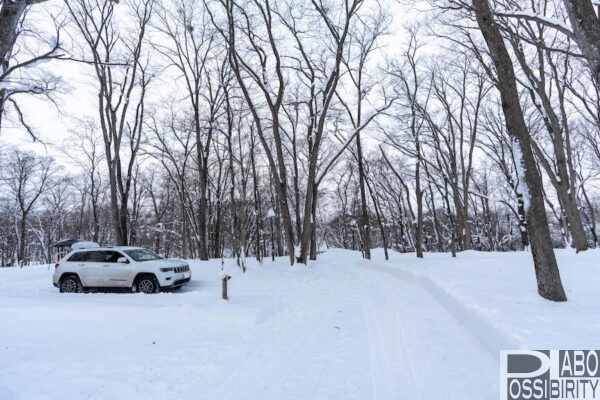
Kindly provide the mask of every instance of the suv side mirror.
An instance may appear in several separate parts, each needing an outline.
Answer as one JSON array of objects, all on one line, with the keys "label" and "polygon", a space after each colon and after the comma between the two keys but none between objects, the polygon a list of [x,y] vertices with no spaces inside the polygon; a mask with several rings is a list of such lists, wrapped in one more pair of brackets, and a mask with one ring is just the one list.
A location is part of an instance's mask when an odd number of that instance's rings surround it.
[{"label": "suv side mirror", "polygon": [[117,263],[121,263],[125,264],[129,262],[128,261],[126,257],[120,257],[117,259]]}]

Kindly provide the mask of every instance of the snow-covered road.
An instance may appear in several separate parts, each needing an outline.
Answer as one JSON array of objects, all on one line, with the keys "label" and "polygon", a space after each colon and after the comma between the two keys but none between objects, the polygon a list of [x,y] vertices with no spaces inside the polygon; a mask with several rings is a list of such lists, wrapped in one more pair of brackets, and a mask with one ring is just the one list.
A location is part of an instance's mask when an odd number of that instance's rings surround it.
[{"label": "snow-covered road", "polygon": [[363,314],[368,329],[373,399],[415,398],[432,399],[454,398],[473,399],[497,398],[498,372],[498,354],[492,354],[467,327],[420,285],[370,268],[360,270]]},{"label": "snow-covered road", "polygon": [[51,285],[51,271],[44,267],[0,270],[0,399],[212,399],[216,400],[263,399],[494,399],[498,398],[498,355],[466,321],[418,279],[378,261],[366,263],[356,253],[332,251],[321,256],[319,262],[308,267],[289,268],[283,260],[251,265],[245,276],[233,269],[229,302],[220,300],[220,262],[192,263],[194,281],[180,292],[151,295],[105,293],[74,295],[59,294]]},{"label": "snow-covered road", "polygon": [[243,362],[233,368],[230,378],[232,383],[219,387],[208,399],[237,399],[241,397],[252,399],[409,399],[476,399],[497,398],[498,361],[465,326],[418,284],[358,262],[336,261],[331,259],[324,270],[315,271],[305,279],[291,279],[297,282],[278,282],[269,290],[279,307],[260,313],[265,319],[253,338],[243,346],[252,348],[243,357]]}]

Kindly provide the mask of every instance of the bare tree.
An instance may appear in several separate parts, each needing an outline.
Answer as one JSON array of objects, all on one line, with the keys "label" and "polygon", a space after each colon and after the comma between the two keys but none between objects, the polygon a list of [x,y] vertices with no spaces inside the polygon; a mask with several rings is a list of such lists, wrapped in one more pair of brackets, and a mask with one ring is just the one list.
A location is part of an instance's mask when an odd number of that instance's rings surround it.
[{"label": "bare tree", "polygon": [[[253,1],[242,4],[232,0],[222,0],[221,4],[227,15],[227,30],[220,30],[227,41],[231,68],[253,117],[256,130],[266,156],[274,182],[279,214],[282,220],[287,249],[291,265],[296,261],[295,244],[299,243],[300,251],[298,262],[307,263],[313,236],[318,183],[318,163],[330,107],[335,96],[335,90],[340,79],[340,68],[352,20],[362,4],[362,0],[345,1],[340,7],[332,9],[317,1],[311,1],[312,9],[295,9],[292,3],[273,4],[269,1],[263,2]],[[289,67],[299,71],[306,104],[307,177],[303,211],[302,233],[299,239],[295,237],[288,199],[289,189],[286,150],[282,125],[283,107],[287,85],[284,70]],[[282,55],[280,41],[276,36],[280,27],[286,28],[291,40],[295,45],[295,55]],[[306,45],[309,39],[313,41],[311,46],[322,43],[322,50],[330,52],[332,57],[330,63]],[[317,42],[311,31],[316,25],[325,30]],[[303,16],[302,24],[315,24],[311,29],[303,29],[295,12]],[[291,64],[283,64],[286,59],[292,59]],[[219,24],[213,17],[213,22],[218,28]]]},{"label": "bare tree", "polygon": [[0,15],[0,60],[4,66],[10,54],[17,39],[18,33],[18,25],[21,21],[27,7],[31,5],[41,3],[48,0],[3,0],[1,4]]},{"label": "bare tree", "polygon": [[16,227],[18,234],[18,247],[17,258],[18,262],[21,267],[27,263],[26,258],[28,219],[35,205],[42,195],[49,187],[51,172],[52,159],[45,157],[38,157],[33,154],[15,150],[11,155],[4,160],[2,180],[8,187],[12,196],[17,204]]},{"label": "bare tree", "polygon": [[[543,144],[538,140],[532,140],[533,150],[541,166],[548,176],[557,193],[566,221],[566,227],[572,238],[571,245],[578,251],[587,250],[588,245],[580,214],[576,196],[576,176],[572,156],[571,123],[566,103],[568,66],[570,62],[569,55],[561,52],[547,50],[551,47],[557,49],[557,39],[548,33],[549,29],[541,24],[535,24],[526,20],[519,20],[516,29],[508,26],[504,29],[509,30],[509,39],[518,62],[525,76],[524,86],[530,96],[533,106],[538,112],[550,140],[551,151],[546,151]],[[538,43],[533,49],[531,56],[528,56],[522,37],[526,37],[526,42]]]},{"label": "bare tree", "polygon": [[[13,110],[17,121],[28,133],[33,140],[39,140],[36,130],[29,124],[22,108],[19,104],[18,98],[24,96],[45,97],[53,102],[53,93],[57,91],[61,82],[60,78],[48,71],[32,73],[37,65],[50,60],[66,58],[61,46],[61,33],[63,22],[53,16],[54,30],[50,35],[45,35],[41,27],[30,26],[26,22],[26,16],[31,5],[44,2],[47,0],[12,0],[0,2],[0,132],[2,128],[5,113],[9,107]],[[38,44],[32,49],[24,43],[29,41]],[[18,42],[24,45],[19,46]]]},{"label": "bare tree", "polygon": [[426,125],[422,111],[427,109],[431,92],[430,88],[424,87],[427,79],[419,70],[419,46],[416,30],[410,28],[408,47],[403,56],[404,61],[403,65],[394,65],[390,72],[394,79],[396,90],[401,96],[398,109],[402,110],[396,119],[399,124],[405,125],[400,132],[407,132],[407,135],[398,135],[396,130],[383,129],[384,142],[414,160],[414,190],[417,212],[415,216],[412,206],[409,187],[383,150],[381,148],[382,155],[394,175],[401,183],[405,191],[407,207],[409,211],[410,225],[414,230],[415,242],[415,250],[417,258],[423,258],[423,199],[424,191],[421,181],[421,170],[424,162],[424,156],[421,143],[424,129]]},{"label": "bare tree", "polygon": [[451,206],[447,207],[449,212],[454,209],[453,223],[454,237],[458,238],[459,249],[466,250],[472,248],[469,218],[469,191],[473,169],[473,158],[483,100],[489,91],[490,86],[483,72],[478,68],[470,66],[470,57],[464,54],[443,62],[445,66],[443,71],[437,66],[431,71],[432,96],[440,110],[440,116],[436,119],[435,114],[426,109],[422,110],[431,137],[430,146],[433,151],[433,160],[428,161],[431,171],[440,176],[448,190]]},{"label": "bare tree", "polygon": [[207,237],[207,204],[208,166],[215,126],[224,100],[223,85],[220,81],[224,58],[216,53],[224,48],[218,44],[219,38],[213,30],[205,7],[201,1],[163,0],[158,13],[158,28],[168,41],[164,44],[155,41],[154,47],[167,58],[169,64],[176,70],[177,78],[182,78],[187,95],[187,99],[191,112],[196,143],[199,191],[200,197],[198,215],[200,260],[208,260]]},{"label": "bare tree", "polygon": [[[358,166],[360,195],[361,199],[361,216],[360,227],[363,241],[362,246],[363,257],[371,260],[371,234],[366,185],[367,180],[364,163],[363,146],[361,139],[361,132],[366,128],[365,119],[373,119],[373,115],[365,115],[365,109],[368,104],[370,93],[378,82],[383,84],[385,89],[385,80],[375,74],[368,74],[373,67],[368,64],[372,62],[373,54],[377,51],[381,37],[386,34],[390,21],[389,16],[379,2],[375,2],[369,11],[369,15],[356,20],[350,32],[349,43],[344,53],[343,63],[352,88],[351,93],[340,94],[339,88],[336,92],[338,100],[346,111],[350,120],[355,137],[356,159]],[[395,99],[388,100],[383,89],[383,99],[389,107]],[[379,107],[377,112],[382,112],[383,108]],[[351,98],[354,104],[350,103]]]},{"label": "bare tree", "polygon": [[[132,187],[137,154],[139,150],[145,114],[145,97],[152,75],[148,69],[148,57],[144,51],[146,30],[152,14],[154,1],[150,0],[137,0],[130,3],[129,14],[134,22],[134,30],[126,35],[121,35],[114,20],[114,13],[119,1],[87,0],[64,1],[67,8],[76,25],[85,47],[84,55],[90,55],[98,87],[98,116],[104,141],[105,156],[108,168],[112,218],[117,244],[127,246],[129,238],[129,203]],[[126,36],[132,37],[131,42],[122,38]],[[129,146],[124,152],[123,143]]]},{"label": "bare tree", "polygon": [[[99,127],[92,120],[81,120],[78,122],[79,128],[71,131],[71,143],[76,145],[81,151],[73,154],[71,147],[63,149],[63,153],[81,167],[86,177],[87,184],[80,188],[82,192],[81,219],[83,215],[83,211],[86,205],[84,200],[89,199],[89,203],[91,214],[90,239],[95,242],[99,242],[100,228],[100,205],[102,192],[106,187],[103,181],[99,166],[102,162],[102,154],[101,139],[97,134]],[[82,232],[81,229],[76,236],[79,238]]]},{"label": "bare tree", "polygon": [[593,2],[589,0],[562,0],[565,6],[574,32],[574,37],[586,59],[597,87],[600,87],[600,21],[594,10]]},{"label": "bare tree", "polygon": [[161,117],[153,116],[148,128],[149,133],[145,151],[158,161],[176,191],[180,214],[179,219],[181,223],[181,247],[183,256],[187,257],[196,253],[195,249],[200,247],[198,241],[200,230],[198,212],[198,200],[194,194],[197,185],[189,184],[192,179],[193,159],[195,151],[193,121],[177,113],[178,104],[173,102],[167,115]]},{"label": "bare tree", "polygon": [[478,145],[494,164],[504,179],[516,202],[506,204],[513,213],[518,222],[518,228],[520,233],[522,249],[524,250],[529,247],[529,239],[525,206],[522,190],[521,176],[517,172],[519,167],[516,163],[513,145],[510,137],[506,131],[506,127],[496,108],[490,108],[484,114],[481,134],[478,141]]},{"label": "bare tree", "polygon": [[551,241],[544,204],[541,177],[538,170],[531,145],[531,139],[524,120],[522,108],[520,104],[513,64],[491,9],[487,0],[473,0],[472,4],[477,23],[486,43],[497,74],[496,87],[500,93],[507,130],[520,150],[520,162],[522,166],[530,204],[528,210],[531,245],[538,286],[538,292],[544,298],[555,301],[566,301],[566,296],[562,284]]}]

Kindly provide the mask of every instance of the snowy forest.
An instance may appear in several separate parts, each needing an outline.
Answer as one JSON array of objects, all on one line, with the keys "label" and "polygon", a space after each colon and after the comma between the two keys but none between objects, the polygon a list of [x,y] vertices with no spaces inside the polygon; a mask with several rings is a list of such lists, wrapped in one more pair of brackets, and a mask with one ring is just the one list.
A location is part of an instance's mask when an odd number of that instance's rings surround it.
[{"label": "snowy forest", "polygon": [[[0,188],[0,266],[51,263],[56,257],[52,244],[65,238],[84,239],[108,245],[146,246],[165,256],[201,259],[235,257],[243,269],[246,258],[289,257],[289,263],[307,263],[328,247],[358,250],[368,259],[373,248],[413,253],[479,251],[532,251],[541,295],[556,300],[564,299],[552,248],[572,247],[578,252],[597,246],[599,216],[600,128],[600,5],[590,0],[445,0],[435,1],[341,0],[0,0]],[[53,120],[40,120],[41,110],[51,110],[66,128],[57,132]]]}]

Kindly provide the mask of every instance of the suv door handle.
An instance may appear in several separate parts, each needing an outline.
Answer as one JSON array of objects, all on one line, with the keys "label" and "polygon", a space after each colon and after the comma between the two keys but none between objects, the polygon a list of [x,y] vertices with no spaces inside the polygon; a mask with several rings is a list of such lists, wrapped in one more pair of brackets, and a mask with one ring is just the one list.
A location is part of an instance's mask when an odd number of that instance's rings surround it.
[{"label": "suv door handle", "polygon": [[101,266],[105,267],[109,267],[111,265],[105,264]]},{"label": "suv door handle", "polygon": [[80,263],[80,264],[77,265],[81,267],[85,266],[85,264],[84,263]]}]

